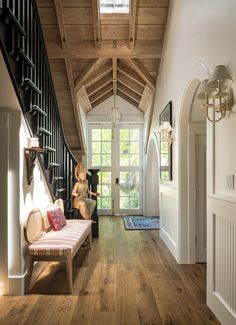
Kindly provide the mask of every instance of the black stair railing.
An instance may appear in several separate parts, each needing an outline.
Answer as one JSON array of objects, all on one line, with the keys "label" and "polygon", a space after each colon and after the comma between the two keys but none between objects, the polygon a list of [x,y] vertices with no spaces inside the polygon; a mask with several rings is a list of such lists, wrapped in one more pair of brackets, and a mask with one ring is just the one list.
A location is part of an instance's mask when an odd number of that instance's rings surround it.
[{"label": "black stair railing", "polygon": [[65,140],[52,79],[38,12],[35,0],[0,0],[0,38],[1,48],[10,74],[24,115],[31,135],[39,137],[40,147],[46,149],[44,154],[40,154],[38,158],[43,168],[44,174],[53,198],[63,198],[65,203],[65,213],[69,218],[77,218],[77,212],[73,207],[73,203],[71,199],[71,192],[75,180],[74,175],[74,170],[76,161],[69,148]]}]

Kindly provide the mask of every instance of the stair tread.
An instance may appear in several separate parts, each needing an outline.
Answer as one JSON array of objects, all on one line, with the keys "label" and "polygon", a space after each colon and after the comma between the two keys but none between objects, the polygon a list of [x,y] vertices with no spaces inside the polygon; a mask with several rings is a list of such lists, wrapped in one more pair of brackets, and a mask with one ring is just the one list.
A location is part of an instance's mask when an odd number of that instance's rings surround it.
[{"label": "stair tread", "polygon": [[35,68],[35,65],[34,64],[29,57],[24,51],[22,48],[18,47],[15,49],[15,53],[18,55],[16,56],[20,55],[28,65],[29,67],[34,68]]},{"label": "stair tread", "polygon": [[24,81],[23,89],[24,87],[27,91],[29,87],[34,91],[40,95],[41,95],[41,91],[34,83],[31,79],[27,78],[25,78]]},{"label": "stair tread", "polygon": [[44,149],[48,150],[46,151],[56,152],[56,149],[48,146],[45,146]]}]

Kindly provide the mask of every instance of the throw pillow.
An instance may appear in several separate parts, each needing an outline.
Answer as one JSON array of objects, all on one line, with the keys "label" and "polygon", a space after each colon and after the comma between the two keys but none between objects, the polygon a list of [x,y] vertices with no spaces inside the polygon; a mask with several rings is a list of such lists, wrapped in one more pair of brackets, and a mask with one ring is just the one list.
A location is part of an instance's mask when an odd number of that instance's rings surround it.
[{"label": "throw pillow", "polygon": [[51,226],[54,231],[58,231],[62,229],[66,224],[66,220],[65,216],[62,211],[59,207],[48,210],[47,213],[48,219]]}]

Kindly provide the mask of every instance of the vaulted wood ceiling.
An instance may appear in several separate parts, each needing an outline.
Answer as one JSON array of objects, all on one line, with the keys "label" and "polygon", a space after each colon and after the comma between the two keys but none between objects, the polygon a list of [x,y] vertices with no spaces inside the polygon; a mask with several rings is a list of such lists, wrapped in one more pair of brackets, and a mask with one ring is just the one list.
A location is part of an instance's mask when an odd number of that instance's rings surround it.
[{"label": "vaulted wood ceiling", "polygon": [[138,109],[144,112],[153,102],[155,87],[162,51],[163,40],[167,17],[169,0],[130,0],[130,14],[99,14],[99,0],[37,0],[42,27],[44,35],[62,120],[67,141],[77,157],[83,152],[81,127],[77,112],[77,102],[81,104],[84,110],[89,111],[114,94],[118,95],[133,105]]}]

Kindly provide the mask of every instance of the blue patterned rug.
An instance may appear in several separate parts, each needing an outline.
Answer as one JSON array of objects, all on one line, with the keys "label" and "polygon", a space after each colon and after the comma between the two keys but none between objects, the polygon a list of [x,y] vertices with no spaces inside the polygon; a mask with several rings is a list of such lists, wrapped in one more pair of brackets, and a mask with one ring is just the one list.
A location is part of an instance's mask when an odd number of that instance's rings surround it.
[{"label": "blue patterned rug", "polygon": [[147,230],[160,229],[160,226],[159,217],[155,216],[154,217],[136,216],[124,216],[123,219],[126,230]]}]

